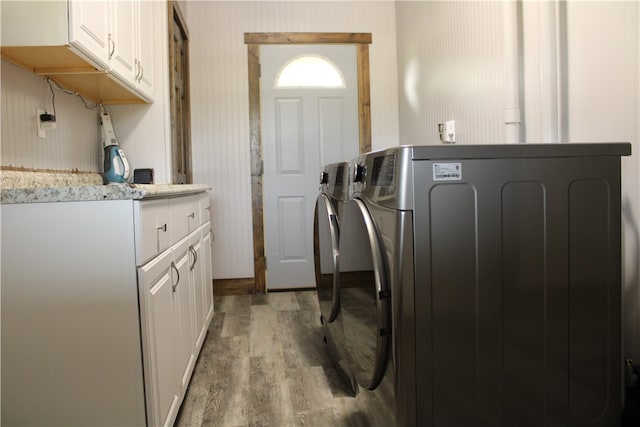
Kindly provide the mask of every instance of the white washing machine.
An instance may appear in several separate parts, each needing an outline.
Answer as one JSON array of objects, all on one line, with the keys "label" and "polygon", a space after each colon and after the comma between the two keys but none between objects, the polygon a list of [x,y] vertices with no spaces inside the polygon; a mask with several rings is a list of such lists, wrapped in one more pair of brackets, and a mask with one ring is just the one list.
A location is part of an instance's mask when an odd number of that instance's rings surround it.
[{"label": "white washing machine", "polygon": [[406,146],[362,155],[350,163],[349,200],[344,206],[339,239],[338,274],[341,325],[344,333],[335,344],[350,356],[354,376],[359,388],[356,398],[361,399],[365,426],[438,427],[481,425],[507,425],[512,426],[571,425],[610,426],[619,424],[621,403],[620,304],[621,277],[620,188],[620,156],[630,155],[630,144],[614,144],[539,144]]},{"label": "white washing machine", "polygon": [[347,387],[347,392],[353,395],[357,389],[355,384],[349,356],[337,343],[342,341],[343,331],[339,315],[340,309],[338,275],[338,246],[343,208],[348,198],[348,162],[327,164],[321,173],[320,180],[320,193],[317,199],[314,217],[314,261],[317,293],[321,316],[320,320],[322,325],[324,339],[328,353],[336,369]]}]

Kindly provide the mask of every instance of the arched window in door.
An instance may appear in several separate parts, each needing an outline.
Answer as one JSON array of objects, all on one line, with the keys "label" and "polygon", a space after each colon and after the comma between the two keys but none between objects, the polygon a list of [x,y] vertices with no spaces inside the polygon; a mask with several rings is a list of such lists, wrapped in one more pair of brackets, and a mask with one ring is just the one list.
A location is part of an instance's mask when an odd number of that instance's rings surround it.
[{"label": "arched window in door", "polygon": [[319,55],[305,54],[294,58],[287,62],[279,71],[276,78],[275,87],[280,89],[291,88],[345,88],[346,84],[343,74],[335,64],[327,58]]}]

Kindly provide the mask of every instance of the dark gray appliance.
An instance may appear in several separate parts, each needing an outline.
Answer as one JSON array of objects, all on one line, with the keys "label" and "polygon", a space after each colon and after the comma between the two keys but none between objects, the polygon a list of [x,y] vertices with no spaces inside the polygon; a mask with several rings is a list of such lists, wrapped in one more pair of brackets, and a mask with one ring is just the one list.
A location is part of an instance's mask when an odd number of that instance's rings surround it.
[{"label": "dark gray appliance", "polygon": [[354,394],[356,389],[348,354],[336,343],[342,341],[343,330],[339,317],[340,308],[338,288],[338,244],[340,232],[340,226],[343,208],[348,198],[348,162],[327,164],[321,173],[320,180],[320,193],[317,199],[314,217],[314,260],[317,294],[320,308],[322,329],[328,353],[339,374],[347,386],[349,394]]},{"label": "dark gray appliance", "polygon": [[[613,426],[619,424],[621,408],[620,294],[621,288],[620,156],[630,155],[630,143],[603,144],[548,144],[405,146],[363,155],[351,162],[350,199],[345,207],[339,245],[340,296],[345,348],[352,357],[354,373],[360,387],[358,398],[375,403],[367,416],[371,426],[539,426],[558,425]],[[362,265],[352,259],[357,253]]]}]

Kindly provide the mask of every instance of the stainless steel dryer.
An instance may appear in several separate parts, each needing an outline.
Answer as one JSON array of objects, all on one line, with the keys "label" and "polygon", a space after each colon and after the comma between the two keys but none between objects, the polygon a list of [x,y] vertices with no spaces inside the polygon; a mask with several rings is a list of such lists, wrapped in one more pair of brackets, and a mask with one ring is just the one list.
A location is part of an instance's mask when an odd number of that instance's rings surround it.
[{"label": "stainless steel dryer", "polygon": [[337,342],[342,342],[343,329],[338,315],[340,311],[338,273],[338,246],[342,213],[345,204],[348,198],[348,162],[327,164],[321,173],[320,180],[320,193],[317,199],[314,217],[314,259],[317,293],[321,314],[321,322],[325,341],[329,355],[337,370],[351,394],[355,393],[356,389],[348,354],[345,353],[344,348],[338,347]]},{"label": "stainless steel dryer", "polygon": [[482,425],[573,425],[610,426],[619,424],[621,403],[620,304],[621,269],[620,200],[620,156],[630,155],[630,144],[516,144],[512,145],[405,146],[363,155],[351,161],[350,199],[344,207],[339,244],[340,315],[344,329],[343,346],[351,356],[367,425],[440,427]]},{"label": "stainless steel dryer", "polygon": [[[394,209],[384,206],[375,189],[380,182],[373,181],[367,172],[372,170],[371,160],[377,155],[372,153],[360,157],[351,162],[349,185],[350,198],[344,207],[339,245],[339,296],[341,304],[340,314],[344,332],[343,339],[337,344],[350,355],[354,376],[358,389],[356,398],[360,401],[359,407],[363,408],[355,425],[378,427],[404,425],[398,417],[397,403],[402,395],[398,393],[396,352],[394,343],[412,341],[399,339],[400,335],[410,333],[410,328],[399,328],[393,318],[394,310],[391,303],[400,299],[391,294],[401,288],[397,274],[403,272],[412,273],[412,264],[405,269],[398,269],[395,260],[412,261],[411,238],[397,233],[411,233],[411,212]],[[405,388],[410,389],[415,382],[408,377],[411,383],[404,383]],[[376,166],[386,168],[395,166],[394,162]],[[396,181],[393,168],[387,178]],[[415,393],[404,393],[408,396],[415,400]],[[345,425],[352,425],[348,420],[339,420]],[[406,349],[402,354],[412,354],[411,349]],[[406,398],[403,404],[412,404]],[[408,257],[402,254],[408,250]],[[371,193],[364,190],[374,189]]]}]

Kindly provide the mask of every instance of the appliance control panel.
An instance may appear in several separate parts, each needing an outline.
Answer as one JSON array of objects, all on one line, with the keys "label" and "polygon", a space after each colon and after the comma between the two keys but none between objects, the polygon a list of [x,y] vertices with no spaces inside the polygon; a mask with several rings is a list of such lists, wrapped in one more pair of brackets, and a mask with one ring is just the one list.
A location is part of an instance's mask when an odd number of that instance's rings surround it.
[{"label": "appliance control panel", "polygon": [[388,155],[378,156],[373,159],[373,165],[371,175],[371,185],[376,186],[389,187],[393,186],[395,166],[395,154],[390,154]]}]

